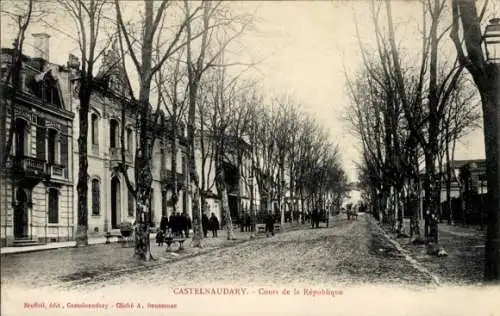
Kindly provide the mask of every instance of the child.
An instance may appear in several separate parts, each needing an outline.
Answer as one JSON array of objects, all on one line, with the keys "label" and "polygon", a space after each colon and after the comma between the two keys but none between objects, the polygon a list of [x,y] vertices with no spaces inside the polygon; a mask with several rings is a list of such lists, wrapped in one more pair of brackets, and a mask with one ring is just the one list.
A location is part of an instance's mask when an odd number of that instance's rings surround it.
[{"label": "child", "polygon": [[159,229],[156,236],[156,243],[161,247],[163,245],[165,237],[164,231],[160,229]]}]

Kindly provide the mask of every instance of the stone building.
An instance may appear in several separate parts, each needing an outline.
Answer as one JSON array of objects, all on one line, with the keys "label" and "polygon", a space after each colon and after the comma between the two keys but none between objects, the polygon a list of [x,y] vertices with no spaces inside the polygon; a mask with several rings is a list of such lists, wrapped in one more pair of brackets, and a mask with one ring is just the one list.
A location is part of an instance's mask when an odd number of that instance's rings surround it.
[{"label": "stone building", "polygon": [[[11,64],[12,49],[1,49],[1,65],[0,154],[6,151],[11,121],[15,124],[12,147],[9,154],[5,170],[0,170],[0,194],[1,236],[2,246],[18,246],[70,240],[74,240],[77,224],[78,137],[80,124],[78,91],[79,87],[79,60],[71,54],[66,67],[49,63],[49,34],[36,34],[34,57],[23,56],[21,86],[12,104],[7,92],[12,91],[12,85],[4,80]],[[134,157],[136,149],[136,109],[124,95],[125,79],[118,50],[115,45],[105,53],[101,68],[96,77],[103,86],[93,92],[90,103],[87,147],[88,161],[88,232],[90,239],[118,229],[121,222],[135,222],[135,201],[126,184],[125,177],[117,168],[123,161],[128,168],[128,177],[134,186]],[[175,210],[172,197],[175,190],[177,195],[176,211],[186,212],[192,217],[192,198],[187,161],[186,127],[179,123],[175,133],[172,123],[164,113],[160,114],[160,122],[154,132],[157,139],[154,144],[152,166],[153,181],[150,205],[152,224],[158,226],[162,215],[169,215]],[[232,220],[237,220],[243,210],[250,210],[250,186],[254,193],[254,205],[258,206],[257,185],[251,181],[251,157],[244,156],[240,164],[230,152],[225,167]],[[214,162],[210,160],[205,163],[206,168],[202,170],[203,160],[199,145],[195,151],[197,171],[201,179],[213,184],[215,167]],[[217,190],[209,187],[203,192],[209,212],[213,212],[221,219]],[[172,183],[172,159],[176,159],[176,177],[177,187]],[[172,143],[176,140],[177,154],[172,154]]]},{"label": "stone building", "polygon": [[[70,240],[74,237],[75,218],[73,200],[73,147],[73,124],[72,101],[69,97],[70,81],[70,72],[67,67],[49,63],[48,34],[34,34],[37,49],[32,57],[23,55],[19,89],[13,91],[12,81],[7,79],[12,63],[13,49],[2,48],[0,60],[1,107],[0,112],[0,153],[6,154],[6,165],[0,172],[0,194],[1,242],[2,246],[18,246],[46,242]],[[13,127],[12,146],[8,149],[11,127]]]},{"label": "stone building", "polygon": [[[122,134],[123,138],[125,163],[128,167],[128,175],[133,187],[135,183],[133,168],[136,149],[136,109],[124,96],[126,92],[122,89],[126,85],[118,49],[114,46],[105,54],[102,66],[96,78],[106,83],[106,87],[100,91],[95,91],[92,96],[88,120],[89,124],[88,139],[88,166],[89,182],[88,203],[89,207],[88,220],[89,237],[95,236],[102,236],[103,232],[118,230],[121,222],[135,222],[135,201],[133,195],[128,189],[124,175],[118,169],[119,164],[123,162],[122,155]],[[172,196],[171,173],[170,169],[172,156],[171,141],[174,135],[168,118],[162,113],[156,132],[157,137],[153,151],[152,171],[153,179],[151,198],[149,207],[151,211],[151,221],[153,225],[158,225],[162,214],[169,215],[173,209],[171,201]],[[185,184],[187,180],[186,163],[186,146],[183,128],[181,125],[177,140],[177,180],[179,192],[178,211],[187,210],[187,193],[185,189]],[[77,136],[74,136],[74,168],[78,171],[78,155]],[[75,135],[79,135],[79,123],[78,108],[75,108]],[[77,204],[76,179],[75,175],[75,184],[74,203]],[[122,106],[127,109],[123,118]],[[78,99],[74,103],[78,105]]]},{"label": "stone building", "polygon": [[[224,171],[224,181],[226,185],[230,215],[233,223],[238,224],[244,212],[248,211],[250,214],[252,202],[256,212],[260,206],[260,199],[256,181],[254,181],[252,170],[252,160],[250,146],[247,140],[232,136],[226,136],[225,140],[225,152],[222,164]],[[220,207],[219,197],[215,182],[215,176],[216,170],[214,150],[213,144],[218,141],[213,138],[206,132],[203,138],[205,146],[201,146],[201,136],[197,135],[195,153],[197,170],[200,175],[200,186],[208,207],[206,213],[214,212],[219,219],[222,219]]]}]

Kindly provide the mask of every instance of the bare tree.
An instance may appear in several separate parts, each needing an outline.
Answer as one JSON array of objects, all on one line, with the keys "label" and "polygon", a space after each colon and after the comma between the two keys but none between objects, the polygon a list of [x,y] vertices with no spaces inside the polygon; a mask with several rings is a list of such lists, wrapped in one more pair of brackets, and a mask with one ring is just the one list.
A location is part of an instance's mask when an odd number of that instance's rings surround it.
[{"label": "bare tree", "polygon": [[57,0],[71,18],[77,31],[81,63],[78,78],[78,90],[79,108],[78,112],[79,120],[78,151],[79,171],[78,169],[77,192],[78,199],[77,206],[77,221],[76,244],[77,247],[88,245],[88,159],[87,155],[88,133],[88,120],[91,96],[102,83],[94,74],[97,63],[104,52],[108,45],[99,46],[99,42],[103,39],[110,41],[111,37],[104,37],[102,29],[104,16],[104,11],[108,3],[108,0],[91,0],[87,1],[79,0]]},{"label": "bare tree", "polygon": [[178,171],[177,161],[177,157],[179,138],[184,136],[184,124],[186,116],[187,102],[186,84],[185,83],[187,74],[181,63],[184,50],[180,50],[176,58],[172,58],[171,62],[166,61],[165,65],[167,69],[163,69],[156,74],[156,84],[158,88],[158,99],[162,106],[168,112],[168,127],[171,131],[170,146],[172,154],[171,165],[171,178],[169,181],[172,194],[170,199],[173,207],[173,212],[177,213],[177,204],[179,199],[178,195],[181,187],[178,182],[177,169]]},{"label": "bare tree", "polygon": [[[138,98],[135,95],[127,75],[127,86],[132,102],[137,108],[137,121],[138,143],[136,147],[134,172],[135,176],[135,189],[131,182],[124,164],[122,164],[122,172],[125,178],[129,191],[135,196],[136,204],[135,257],[144,260],[151,260],[149,233],[149,224],[151,215],[149,207],[152,179],[151,163],[152,159],[154,144],[157,138],[155,134],[162,111],[159,103],[155,109],[151,106],[150,99],[155,74],[159,71],[165,62],[187,44],[182,39],[185,31],[196,15],[198,10],[188,14],[175,26],[165,25],[168,20],[180,12],[180,8],[176,8],[173,4],[166,0],[156,3],[149,1],[144,1],[144,12],[141,21],[141,30],[140,39],[136,41],[133,25],[124,21],[121,6],[118,0],[114,0],[116,10],[122,56],[125,56],[125,48],[131,59],[139,79]],[[155,43],[159,43],[160,47],[154,47]]]},{"label": "bare tree", "polygon": [[[482,10],[478,12],[475,1],[452,0],[453,25],[450,34],[456,49],[459,62],[470,73],[479,92],[482,103],[484,133],[486,153],[488,226],[485,247],[485,264],[484,277],[485,281],[498,283],[500,279],[500,228],[499,181],[499,134],[499,122],[500,82],[500,73],[499,66],[493,63],[488,63],[483,53],[481,45],[483,40],[480,24],[484,15],[488,1],[486,1]],[[459,33],[461,24],[462,34]]]},{"label": "bare tree", "polygon": [[[201,242],[202,236],[201,227],[200,188],[199,177],[196,170],[195,149],[195,129],[197,105],[200,98],[199,90],[203,75],[210,68],[217,66],[224,66],[216,64],[220,56],[226,49],[229,44],[243,33],[252,22],[252,18],[247,16],[241,17],[236,17],[231,14],[230,10],[225,9],[221,2],[214,2],[204,1],[201,5],[201,14],[200,29],[201,39],[197,46],[199,51],[195,52],[193,36],[195,26],[194,23],[188,23],[186,28],[187,46],[187,52],[186,56],[188,76],[188,117],[187,121],[189,153],[188,158],[188,166],[192,190],[193,238],[192,243],[194,247],[202,247]],[[237,29],[229,36],[225,36],[221,43],[213,45],[213,37],[216,31],[224,30],[232,27]],[[184,1],[185,15],[190,17],[192,13],[191,5],[188,1]]]}]

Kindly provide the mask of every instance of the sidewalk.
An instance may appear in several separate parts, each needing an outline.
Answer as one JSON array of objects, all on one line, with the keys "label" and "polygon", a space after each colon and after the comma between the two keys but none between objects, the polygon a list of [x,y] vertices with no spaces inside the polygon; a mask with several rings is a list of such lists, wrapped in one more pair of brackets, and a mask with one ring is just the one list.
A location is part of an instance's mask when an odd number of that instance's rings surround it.
[{"label": "sidewalk", "polygon": [[[462,285],[471,284],[476,284],[482,282],[484,263],[484,253],[485,231],[478,230],[478,227],[474,226],[467,227],[451,225],[444,223],[439,223],[438,230],[439,246],[444,248],[448,255],[444,257],[432,256],[427,254],[427,250],[425,245],[412,245],[410,238],[396,238],[396,235],[390,231],[389,227],[381,227],[385,232],[404,249],[408,251],[414,259],[432,273],[438,276],[442,284]],[[420,222],[420,228],[423,237],[424,222]],[[405,227],[409,229],[409,223],[405,222]]]},{"label": "sidewalk", "polygon": [[[65,242],[55,242],[46,244],[29,246],[13,247],[4,247],[0,249],[0,253],[1,255],[5,254],[20,253],[47,250],[63,248],[68,248],[75,247],[76,243],[75,241],[67,241]],[[97,237],[93,238],[89,238],[88,241],[89,245],[101,244],[105,244],[106,238],[104,237]],[[109,242],[117,242],[119,238],[115,237],[111,237]]]},{"label": "sidewalk", "polygon": [[[21,253],[40,251],[47,250],[63,248],[70,248],[75,247],[76,243],[75,241],[67,241],[65,242],[56,242],[45,244],[29,246],[15,247],[4,247],[0,248],[0,255],[8,254]],[[89,245],[105,244],[107,238],[103,237],[89,237],[88,241]],[[301,224],[291,223],[284,223],[284,230],[288,230],[304,226]],[[117,237],[110,237],[109,239],[111,243],[115,243],[119,241]],[[151,237],[151,243],[153,244],[156,234],[152,232]],[[224,230],[219,231],[219,236],[227,236]],[[235,235],[238,235],[235,233],[240,233],[239,229],[234,229]]]}]

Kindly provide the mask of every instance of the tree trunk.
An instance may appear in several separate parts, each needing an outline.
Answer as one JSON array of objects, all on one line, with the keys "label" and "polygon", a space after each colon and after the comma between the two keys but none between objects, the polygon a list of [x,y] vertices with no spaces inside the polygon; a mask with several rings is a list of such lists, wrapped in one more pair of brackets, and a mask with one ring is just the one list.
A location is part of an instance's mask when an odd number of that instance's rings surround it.
[{"label": "tree trunk", "polygon": [[80,103],[79,112],[79,122],[78,153],[79,165],[77,187],[77,212],[78,216],[77,220],[76,243],[76,247],[88,246],[88,162],[87,151],[88,129],[88,117],[90,98],[90,88],[86,79],[82,79],[79,94]]},{"label": "tree trunk", "polygon": [[173,134],[171,140],[172,155],[171,156],[171,172],[172,192],[171,203],[172,201],[173,213],[176,214],[177,212],[177,203],[179,199],[178,195],[179,191],[178,189],[177,168],[177,141],[178,137],[176,112],[177,110],[175,105],[173,105],[173,112],[174,114],[172,118],[172,130]]},{"label": "tree trunk", "polygon": [[150,126],[148,116],[143,114],[141,118],[140,127],[140,147],[136,150],[135,167],[136,195],[136,217],[135,240],[135,257],[139,259],[148,261],[153,259],[150,250],[150,238],[149,229],[152,218],[150,204],[152,178],[151,165],[151,156],[154,142],[153,131],[149,130]]},{"label": "tree trunk", "polygon": [[486,282],[500,282],[500,207],[499,193],[500,189],[499,183],[500,179],[500,175],[498,171],[500,166],[500,107],[500,65],[496,64],[487,64],[487,77],[481,95],[483,107],[484,133],[486,152],[487,198],[487,229],[485,247],[485,265],[484,278]]},{"label": "tree trunk", "polygon": [[200,79],[193,74],[190,74],[189,95],[188,128],[188,139],[189,149],[188,164],[190,177],[192,196],[192,215],[193,235],[192,246],[202,248],[201,241],[203,237],[201,223],[200,191],[199,178],[196,169],[195,150],[196,146],[195,141],[195,118],[199,83]]},{"label": "tree trunk", "polygon": [[[452,174],[451,161],[450,156],[451,154],[449,150],[449,143],[447,140],[446,145],[446,198],[447,202],[446,202],[448,213],[448,224],[451,225],[453,224],[453,210],[451,200],[451,190]],[[454,151],[454,145],[453,147],[452,145],[453,149]]]},{"label": "tree trunk", "polygon": [[419,239],[421,237],[420,234],[419,219],[420,199],[419,195],[420,193],[420,188],[418,178],[417,181],[416,179],[411,187],[412,192],[410,200],[411,206],[410,232],[410,237],[414,237]]},{"label": "tree trunk", "polygon": [[284,186],[283,188],[284,182],[284,167],[283,158],[279,159],[281,160],[279,170],[279,187],[278,204],[278,208],[280,212],[280,222],[282,226],[284,223],[284,207],[283,203],[284,197]]},{"label": "tree trunk", "polygon": [[227,189],[224,179],[224,171],[223,167],[218,160],[216,170],[216,184],[219,197],[221,205],[221,218],[224,219],[227,233],[227,240],[233,240],[234,238],[233,225],[229,208]]},{"label": "tree trunk", "polygon": [[436,178],[434,160],[434,155],[428,151],[425,154],[426,173],[424,181],[424,189],[425,193],[424,200],[424,205],[426,233],[426,238],[428,242],[438,243],[438,219],[437,214],[438,204],[437,206],[438,196],[439,192],[437,192]]}]

